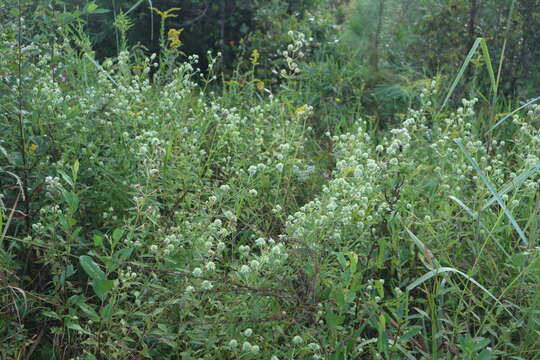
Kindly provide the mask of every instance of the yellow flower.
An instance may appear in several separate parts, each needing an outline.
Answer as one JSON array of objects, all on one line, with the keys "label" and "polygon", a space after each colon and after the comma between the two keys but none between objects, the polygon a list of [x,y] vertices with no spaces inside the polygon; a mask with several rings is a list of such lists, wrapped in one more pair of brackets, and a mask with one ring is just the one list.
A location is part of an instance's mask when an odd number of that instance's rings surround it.
[{"label": "yellow flower", "polygon": [[337,103],[341,102],[341,99],[337,97],[335,98],[335,102],[339,102]]},{"label": "yellow flower", "polygon": [[170,17],[175,17],[179,16],[175,14],[170,14],[174,11],[178,11],[182,9],[178,8],[171,8],[165,11],[160,11],[159,9],[152,7],[151,8],[152,10],[156,12],[160,17],[161,15],[162,20],[164,20]]},{"label": "yellow flower", "polygon": [[254,66],[259,64],[258,59],[259,61],[260,55],[260,54],[257,49],[254,49],[252,52],[250,59],[251,62]]},{"label": "yellow flower", "polygon": [[297,116],[298,115],[303,115],[307,110],[307,106],[305,105],[301,105],[303,106],[298,107],[295,112]]},{"label": "yellow flower", "polygon": [[37,149],[38,147],[39,146],[35,144],[31,144],[29,148],[30,153],[34,153]]},{"label": "yellow flower", "polygon": [[178,29],[171,28],[168,32],[168,39],[170,42],[170,46],[171,48],[175,48],[179,47],[182,43],[180,39],[179,38],[180,35],[183,31],[183,29]]},{"label": "yellow flower", "polygon": [[262,92],[265,88],[265,85],[263,81],[257,81],[256,86],[258,90]]}]

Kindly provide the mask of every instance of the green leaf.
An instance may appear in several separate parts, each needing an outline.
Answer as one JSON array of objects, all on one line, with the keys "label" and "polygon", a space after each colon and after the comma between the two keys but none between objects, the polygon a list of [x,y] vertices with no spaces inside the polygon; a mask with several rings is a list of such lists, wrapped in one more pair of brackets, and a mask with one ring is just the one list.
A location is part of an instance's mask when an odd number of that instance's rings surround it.
[{"label": "green leaf", "polygon": [[67,184],[69,184],[72,188],[74,185],[74,184],[70,176],[66,174],[63,170],[58,170],[58,172]]},{"label": "green leaf", "polygon": [[60,275],[59,283],[62,287],[64,284],[66,279],[67,279],[72,275],[75,273],[74,268],[72,264],[69,264]]},{"label": "green leaf", "polygon": [[94,247],[95,246],[101,248],[103,248],[104,244],[103,241],[103,237],[100,235],[97,234],[93,236]]},{"label": "green leaf", "polygon": [[495,357],[494,355],[491,351],[486,349],[481,352],[480,353],[477,358],[477,360],[488,360],[495,359]]},{"label": "green leaf", "polygon": [[406,342],[414,337],[419,333],[422,331],[422,327],[418,326],[414,327],[413,327],[405,333],[399,338],[401,342]]},{"label": "green leaf", "polygon": [[487,67],[490,78],[491,83],[491,87],[494,95],[496,95],[497,91],[497,83],[495,79],[495,76],[488,48],[487,43],[483,38],[481,42],[481,47],[483,54],[484,59]]},{"label": "green leaf", "polygon": [[72,176],[74,180],[75,183],[76,181],[80,166],[80,164],[78,160],[76,160],[72,168]]},{"label": "green leaf", "polygon": [[114,287],[114,280],[100,279],[92,281],[92,286],[97,296],[103,301],[107,295]]},{"label": "green leaf", "polygon": [[471,277],[461,271],[454,268],[446,267],[442,267],[437,269],[432,270],[422,276],[406,287],[406,291],[410,291],[412,290],[421,284],[439,274],[449,273],[456,273],[460,275],[478,287],[505,309],[513,318],[515,318],[511,312],[502,304],[498,298],[497,298],[489,291],[483,286]]},{"label": "green leaf", "polygon": [[[502,196],[506,194],[513,189],[516,188],[524,182],[528,178],[533,175],[540,170],[540,161],[531,168],[523,172],[518,176],[503,186],[501,190],[497,193]],[[488,201],[486,202],[482,209],[483,211],[497,201],[495,197],[493,197]]]},{"label": "green leaf", "polygon": [[526,236],[518,224],[509,210],[506,206],[493,185],[486,176],[480,168],[477,162],[472,157],[463,145],[460,139],[454,139],[455,142],[468,160],[477,172],[483,182],[501,207],[515,229],[521,239],[523,245],[528,246],[528,240]]},{"label": "green leaf", "polygon": [[98,9],[98,5],[94,3],[90,3],[89,5],[88,3],[87,10],[88,12],[92,12],[97,9]]},{"label": "green leaf", "polygon": [[509,118],[516,113],[524,108],[525,108],[540,100],[540,97],[538,97],[533,99],[521,106],[502,118],[502,119],[497,122],[494,126],[490,128],[487,132],[488,133],[492,131],[500,125],[507,119]]},{"label": "green leaf", "polygon": [[113,231],[112,238],[112,246],[114,249],[120,240],[123,234],[123,230],[119,228],[117,228]]},{"label": "green leaf", "polygon": [[87,315],[89,319],[96,322],[100,320],[99,316],[98,315],[94,309],[92,307],[85,303],[79,303],[78,305],[81,310]]},{"label": "green leaf", "polygon": [[61,318],[56,312],[52,311],[43,311],[42,314],[43,315],[47,317],[52,318],[57,320],[61,320]]},{"label": "green leaf", "polygon": [[484,39],[482,38],[477,38],[470,50],[466,58],[454,80],[447,94],[439,111],[440,112],[442,111],[453,93],[457,85],[463,76],[467,67],[471,60],[478,47]]},{"label": "green leaf", "polygon": [[342,324],[344,319],[343,316],[341,316],[332,311],[328,311],[326,315],[326,321],[328,325],[328,326],[331,330],[335,330],[337,326],[341,325]]},{"label": "green leaf", "polygon": [[115,253],[113,256],[117,262],[122,263],[126,261],[131,255],[134,249],[132,248],[124,248],[115,252]]},{"label": "green leaf", "polygon": [[105,278],[105,274],[100,268],[93,260],[90,256],[84,255],[79,257],[79,260],[81,265],[83,269],[89,277],[93,280],[104,280]]},{"label": "green leaf", "polygon": [[88,335],[92,335],[93,334],[83,329],[79,324],[74,322],[70,320],[66,320],[66,322],[65,324],[68,329],[71,329],[84,334]]},{"label": "green leaf", "polygon": [[94,14],[101,14],[108,13],[111,11],[107,9],[99,8],[101,9],[97,9],[92,12]]},{"label": "green leaf", "polygon": [[111,301],[102,309],[101,314],[104,320],[109,321],[113,320],[112,319],[114,307],[114,303],[115,302]]}]

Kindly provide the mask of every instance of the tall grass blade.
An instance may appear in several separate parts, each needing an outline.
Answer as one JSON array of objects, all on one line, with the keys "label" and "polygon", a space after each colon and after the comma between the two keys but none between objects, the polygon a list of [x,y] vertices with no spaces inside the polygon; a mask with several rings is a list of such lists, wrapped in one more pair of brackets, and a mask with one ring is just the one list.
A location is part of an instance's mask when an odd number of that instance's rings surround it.
[{"label": "tall grass blade", "polygon": [[483,224],[480,222],[480,218],[478,214],[476,214],[458,198],[453,196],[449,196],[449,198],[455,202],[471,216],[474,220],[479,222],[480,227],[485,230],[488,235],[497,245],[506,256],[508,258],[510,258],[510,255],[506,250],[500,243],[497,238],[493,236],[491,231]]},{"label": "tall grass blade", "polygon": [[108,72],[103,69],[100,64],[96,62],[93,58],[86,53],[83,55],[90,60],[96,67],[98,69],[104,73],[107,77],[112,82],[116,85],[118,85],[117,83]]},{"label": "tall grass blade", "polygon": [[[512,189],[516,188],[524,182],[528,178],[533,175],[540,170],[540,161],[535,166],[523,172],[518,176],[503,186],[503,188],[498,192],[500,196],[504,195],[511,191]],[[497,201],[494,197],[485,203],[481,211],[483,211]]]},{"label": "tall grass blade", "polygon": [[497,82],[497,88],[500,83],[501,76],[503,63],[505,55],[507,42],[508,42],[508,35],[511,28],[511,22],[513,14],[513,12],[516,0],[513,0],[510,7],[509,12],[507,19],[506,26],[505,36],[500,56],[496,84]]},{"label": "tall grass blade", "polygon": [[127,15],[132,11],[134,10],[142,4],[145,0],[140,0],[136,3],[130,8],[125,12],[125,15]]},{"label": "tall grass blade", "polygon": [[514,315],[508,310],[503,306],[505,305],[487,289],[482,285],[471,277],[463,272],[457,269],[449,267],[443,267],[436,269],[432,270],[422,276],[406,287],[406,291],[411,291],[426,281],[434,277],[439,274],[451,273],[455,273],[460,275],[479,288],[497,303],[502,306],[505,310],[507,312],[515,319]]},{"label": "tall grass blade", "polygon": [[[437,267],[441,266],[437,259],[433,256],[431,252],[423,242],[411,231],[407,228],[405,228],[405,229],[417,247],[421,250],[425,257]],[[430,269],[434,268],[433,267],[429,265],[425,264],[424,265]]]},{"label": "tall grass blade", "polygon": [[[138,2],[134,4],[131,8],[129,8],[125,14],[126,15],[133,11],[141,5],[145,0],[139,0]],[[150,32],[151,36],[151,40],[153,40],[153,35],[154,31],[153,26],[153,13],[151,10],[149,11],[150,15],[150,24],[151,30]],[[150,0],[146,0],[149,4],[149,8],[151,9],[153,6],[152,1]]]},{"label": "tall grass blade", "polygon": [[458,84],[464,74],[466,69],[479,46],[483,40],[483,38],[477,38],[474,43],[469,52],[465,60],[453,82],[440,108],[439,113],[443,110]]},{"label": "tall grass blade", "polygon": [[505,116],[489,129],[486,133],[488,133],[492,131],[499,126],[507,119],[512,116],[519,111],[531,105],[539,100],[540,100],[540,96],[538,97],[533,99],[524,104],[507,115]]},{"label": "tall grass blade", "polygon": [[474,220],[478,220],[478,215],[476,214],[466,205],[459,199],[458,198],[453,196],[449,196],[449,199],[453,200],[455,202],[471,216]]},{"label": "tall grass blade", "polygon": [[491,183],[487,177],[480,168],[476,161],[472,158],[459,139],[454,140],[467,159],[475,169],[486,186],[501,207],[520,237],[523,244],[526,246],[528,245],[528,240],[526,236],[520,227],[517,223],[513,216],[506,206],[494,187]]},{"label": "tall grass blade", "polygon": [[480,42],[483,55],[487,68],[490,78],[491,85],[493,94],[493,96],[496,96],[497,92],[497,87],[498,85],[495,78],[495,74],[493,68],[488,48],[487,43],[483,38]]}]

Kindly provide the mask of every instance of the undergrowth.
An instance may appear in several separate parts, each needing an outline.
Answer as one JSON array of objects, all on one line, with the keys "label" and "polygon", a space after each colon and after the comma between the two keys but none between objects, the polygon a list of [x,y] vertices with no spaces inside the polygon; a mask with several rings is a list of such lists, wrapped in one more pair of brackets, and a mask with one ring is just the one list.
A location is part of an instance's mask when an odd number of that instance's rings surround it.
[{"label": "undergrowth", "polygon": [[[229,79],[214,72],[221,56],[208,52],[208,73],[198,71],[199,58],[180,53],[177,33],[163,34],[160,57],[125,44],[119,54],[98,64],[81,22],[59,27],[49,47],[18,38],[24,21],[3,28],[0,43],[1,116],[0,165],[0,357],[7,359],[419,359],[531,359],[540,357],[540,249],[538,245],[538,171],[540,167],[540,106],[531,105],[488,133],[476,97],[442,109],[438,106],[447,94],[440,79],[418,82],[410,107],[380,128],[355,100],[363,93],[344,78],[342,86],[323,86],[339,76],[343,58],[323,57],[309,34],[290,30],[287,44],[274,55],[268,77],[257,78],[262,49],[250,52]],[[341,51],[332,38],[323,51]]]}]

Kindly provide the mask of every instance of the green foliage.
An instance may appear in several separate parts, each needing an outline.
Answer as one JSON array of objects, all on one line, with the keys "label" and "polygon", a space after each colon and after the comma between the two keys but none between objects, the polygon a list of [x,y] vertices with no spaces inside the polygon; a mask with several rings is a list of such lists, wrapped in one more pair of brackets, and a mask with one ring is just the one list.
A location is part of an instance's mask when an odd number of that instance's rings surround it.
[{"label": "green foliage", "polygon": [[[221,72],[222,54],[193,55],[187,43],[188,28],[172,22],[190,9],[161,6],[153,12],[159,56],[131,42],[147,2],[123,3],[110,14],[97,2],[60,12],[53,4],[11,4],[11,13],[1,13],[0,52],[0,178],[0,358],[73,359],[451,359],[537,358],[538,354],[540,279],[538,168],[540,163],[540,106],[532,102],[514,112],[506,103],[498,64],[489,40],[477,39],[455,62],[448,77],[417,77],[407,61],[408,47],[398,42],[415,43],[411,32],[392,25],[422,12],[426,3],[383,0],[339,5],[342,13],[355,9],[344,24],[334,24],[333,6],[315,7],[298,19],[286,15],[303,9],[307,2],[261,2],[256,10],[243,8],[256,2],[231,2],[232,6],[255,12],[264,26],[249,29],[244,42],[233,45],[239,55],[231,71]],[[90,28],[112,14],[105,37],[118,35],[118,44],[107,59],[99,60]],[[460,85],[475,83],[471,92],[484,97],[452,101],[461,94]],[[444,11],[464,11],[465,3],[456,1]],[[467,72],[480,63],[483,75]],[[244,19],[241,13],[228,20]]]}]

